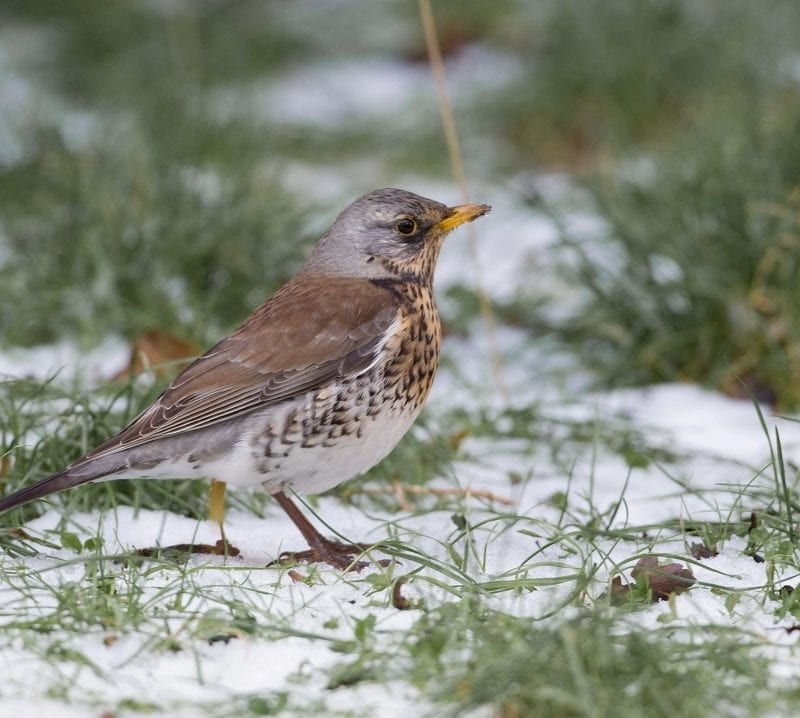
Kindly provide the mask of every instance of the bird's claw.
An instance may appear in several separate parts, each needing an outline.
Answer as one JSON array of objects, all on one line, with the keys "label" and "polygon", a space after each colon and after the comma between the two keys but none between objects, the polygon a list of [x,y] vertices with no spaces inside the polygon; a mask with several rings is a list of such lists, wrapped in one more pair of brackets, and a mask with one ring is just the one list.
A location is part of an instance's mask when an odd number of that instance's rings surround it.
[{"label": "bird's claw", "polygon": [[[283,551],[276,560],[269,565],[283,565],[297,563],[324,563],[343,571],[359,572],[371,564],[366,561],[359,561],[355,558],[372,548],[373,544],[353,543],[344,543],[326,539],[321,542],[317,542],[308,550],[296,552]],[[377,562],[382,566],[386,566],[390,563],[390,559],[382,559]]]}]

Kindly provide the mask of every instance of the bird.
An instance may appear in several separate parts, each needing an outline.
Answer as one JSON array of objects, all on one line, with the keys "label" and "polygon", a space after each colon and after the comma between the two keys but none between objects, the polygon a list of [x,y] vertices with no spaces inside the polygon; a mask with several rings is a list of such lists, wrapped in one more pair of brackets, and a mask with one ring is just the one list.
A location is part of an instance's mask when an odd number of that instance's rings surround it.
[{"label": "bird", "polygon": [[214,486],[257,487],[274,497],[305,539],[310,549],[289,555],[298,560],[325,563],[342,570],[361,567],[355,559],[369,546],[343,543],[322,536],[287,494],[317,494],[368,470],[387,456],[413,424],[429,394],[440,357],[441,324],[433,289],[433,274],[445,236],[456,227],[487,214],[491,208],[483,203],[450,206],[403,189],[383,188],[362,195],[341,212],[296,274],[227,336],[183,369],[156,400],[118,433],[59,471],[0,500],[0,513],[45,496],[91,482],[135,478],[175,479],[205,478]]}]

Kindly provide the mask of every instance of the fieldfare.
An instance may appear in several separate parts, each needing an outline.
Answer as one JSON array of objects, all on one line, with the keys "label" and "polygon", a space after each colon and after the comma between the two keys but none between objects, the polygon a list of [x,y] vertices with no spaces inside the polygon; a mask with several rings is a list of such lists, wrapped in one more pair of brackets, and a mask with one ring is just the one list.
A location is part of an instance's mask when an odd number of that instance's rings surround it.
[{"label": "fieldfare", "polygon": [[373,467],[390,452],[415,421],[430,390],[440,355],[441,325],[432,288],[434,269],[446,233],[489,212],[490,207],[479,203],[451,207],[400,189],[379,189],[358,198],[341,213],[299,272],[230,334],[183,370],[155,402],[120,432],[61,471],[0,500],[0,512],[59,491],[93,481],[128,478],[209,478],[235,487],[261,485],[291,517],[311,548],[294,557],[345,568],[354,566],[354,557],[365,547],[327,540],[314,528],[285,493],[320,493]]}]

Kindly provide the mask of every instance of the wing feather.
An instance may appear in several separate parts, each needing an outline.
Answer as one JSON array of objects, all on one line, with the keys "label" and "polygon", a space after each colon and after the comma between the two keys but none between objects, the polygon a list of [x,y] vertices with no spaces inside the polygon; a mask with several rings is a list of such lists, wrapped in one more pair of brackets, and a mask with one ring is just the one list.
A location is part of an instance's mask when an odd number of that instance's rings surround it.
[{"label": "wing feather", "polygon": [[375,360],[390,328],[398,316],[398,300],[393,294],[363,280],[303,277],[302,281],[292,280],[256,311],[230,335],[202,355],[175,378],[161,396],[120,433],[77,461],[75,465],[150,442],[187,433],[282,402],[330,383],[366,371]]}]

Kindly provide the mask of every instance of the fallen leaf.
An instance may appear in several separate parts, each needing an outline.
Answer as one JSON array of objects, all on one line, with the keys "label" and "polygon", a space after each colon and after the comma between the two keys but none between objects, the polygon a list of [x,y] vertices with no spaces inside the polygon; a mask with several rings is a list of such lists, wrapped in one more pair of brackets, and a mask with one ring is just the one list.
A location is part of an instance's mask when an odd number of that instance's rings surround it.
[{"label": "fallen leaf", "polygon": [[157,329],[146,332],[134,340],[128,365],[112,377],[112,380],[122,380],[152,369],[159,377],[175,373],[187,365],[198,353],[198,348],[193,344]]},{"label": "fallen leaf", "polygon": [[27,540],[35,540],[34,538],[20,527],[14,527],[6,530],[8,534],[20,539]]},{"label": "fallen leaf", "polygon": [[748,534],[758,527],[758,518],[756,512],[750,512]]},{"label": "fallen leaf", "polygon": [[469,435],[469,431],[465,430],[461,430],[456,432],[455,432],[448,437],[448,443],[451,450],[456,451],[459,449],[462,443]]},{"label": "fallen leaf", "polygon": [[616,576],[612,580],[610,585],[608,594],[611,605],[618,606],[626,603],[629,599],[632,584],[624,584],[620,576]]},{"label": "fallen leaf", "polygon": [[628,603],[633,600],[640,601],[647,595],[652,603],[662,600],[668,600],[669,596],[681,593],[694,584],[696,580],[690,569],[684,567],[677,563],[659,564],[657,556],[644,556],[637,563],[630,574],[635,581],[631,583],[624,583],[621,576],[613,577],[606,595],[611,605],[618,606]]},{"label": "fallen leaf", "polygon": [[753,397],[761,403],[769,405],[773,408],[778,408],[778,393],[769,381],[753,372],[749,372],[742,375],[731,375],[722,381],[721,388],[724,393],[732,398],[751,401]]},{"label": "fallen leaf", "polygon": [[680,594],[696,582],[691,570],[677,563],[659,564],[657,556],[644,556],[637,563],[630,575],[636,580],[642,579],[650,590],[654,601],[667,599],[670,594]]},{"label": "fallen leaf", "polygon": [[763,563],[765,560],[763,556],[757,553],[755,549],[756,541],[753,536],[753,532],[758,528],[759,524],[758,517],[756,512],[751,512],[749,520],[748,537],[748,543],[743,553],[750,556],[757,563]]},{"label": "fallen leaf", "polygon": [[[476,39],[475,32],[465,24],[455,20],[443,25],[438,32],[438,44],[443,58],[452,58]],[[404,59],[412,63],[429,63],[428,54],[424,47],[420,43],[420,46],[411,48],[405,51]]]},{"label": "fallen leaf", "polygon": [[718,552],[715,547],[708,547],[703,543],[695,542],[690,545],[690,552],[693,557],[698,560],[713,558],[717,556]]},{"label": "fallen leaf", "polygon": [[392,605],[399,610],[408,610],[420,608],[419,601],[413,601],[402,595],[401,590],[406,581],[406,577],[399,577],[394,583],[392,589]]}]

